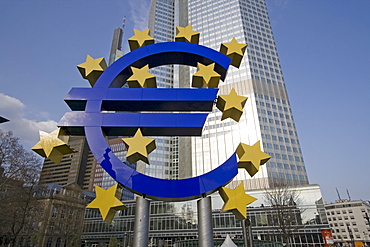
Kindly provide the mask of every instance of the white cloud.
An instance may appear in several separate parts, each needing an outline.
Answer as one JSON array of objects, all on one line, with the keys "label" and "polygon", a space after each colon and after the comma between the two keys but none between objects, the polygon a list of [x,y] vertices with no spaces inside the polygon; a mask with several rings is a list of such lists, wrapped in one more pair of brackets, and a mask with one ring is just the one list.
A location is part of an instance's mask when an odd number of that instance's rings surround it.
[{"label": "white cloud", "polygon": [[[133,18],[132,20],[134,23],[134,28],[140,30],[144,30],[148,28],[149,4],[151,2],[147,1],[136,1],[130,0],[129,3],[131,10],[130,16],[134,17]],[[148,13],[143,13],[143,11],[147,12]]]},{"label": "white cloud", "polygon": [[286,7],[289,3],[289,1],[287,0],[275,0],[275,5],[279,7]]},{"label": "white cloud", "polygon": [[50,132],[57,128],[57,122],[48,119],[44,121],[40,121],[38,122],[34,120],[28,119],[25,116],[25,110],[26,106],[18,99],[4,94],[0,93],[0,116],[1,116],[11,121],[0,124],[0,128],[4,131],[12,131],[14,136],[18,137],[21,141],[25,148],[28,149],[38,142],[39,138],[39,130]]}]

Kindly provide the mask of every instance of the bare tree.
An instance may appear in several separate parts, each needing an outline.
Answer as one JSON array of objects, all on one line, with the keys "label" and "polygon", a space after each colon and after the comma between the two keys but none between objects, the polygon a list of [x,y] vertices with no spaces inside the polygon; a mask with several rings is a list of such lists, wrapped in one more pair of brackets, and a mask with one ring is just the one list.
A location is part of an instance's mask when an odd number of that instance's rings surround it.
[{"label": "bare tree", "polygon": [[[64,221],[62,218],[59,222],[59,235],[64,239],[65,247],[71,247],[78,246],[79,240],[80,242],[82,227],[83,227],[82,223],[83,219],[84,207],[82,208],[77,207],[73,207],[69,205],[65,207],[65,213],[66,215]],[[82,218],[79,221],[78,218]]]},{"label": "bare tree", "polygon": [[293,234],[300,228],[302,228],[302,219],[301,215],[304,210],[298,207],[301,203],[300,194],[296,189],[290,188],[284,184],[280,183],[275,185],[272,189],[265,189],[265,203],[271,206],[271,215],[273,218],[273,223],[279,230],[281,236],[288,247],[291,246]]},{"label": "bare tree", "polygon": [[19,138],[15,137],[11,131],[5,132],[0,129],[0,177],[2,177],[0,184],[0,189],[10,180],[17,180],[19,181],[30,180],[30,182],[34,181],[34,171],[40,171],[42,163],[42,159],[40,159],[37,155],[30,151],[26,151],[23,147],[19,140]]},{"label": "bare tree", "polygon": [[37,184],[39,177],[41,165],[41,160],[33,153],[25,151],[18,138],[14,137],[11,132],[4,132],[0,130],[0,165],[1,169],[0,178],[0,245],[14,246],[20,233],[35,222],[34,219],[41,214],[36,195],[41,188]]}]

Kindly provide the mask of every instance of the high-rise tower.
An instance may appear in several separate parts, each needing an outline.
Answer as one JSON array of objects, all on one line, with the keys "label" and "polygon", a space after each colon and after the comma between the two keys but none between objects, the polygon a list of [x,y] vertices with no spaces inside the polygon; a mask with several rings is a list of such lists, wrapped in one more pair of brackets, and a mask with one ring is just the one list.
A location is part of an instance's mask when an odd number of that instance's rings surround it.
[{"label": "high-rise tower", "polygon": [[[244,171],[240,170],[235,180],[246,180],[246,188],[253,189],[269,187],[277,183],[292,185],[309,184],[288,97],[269,18],[265,0],[152,0],[149,21],[149,27],[156,42],[174,41],[177,26],[185,26],[192,23],[194,31],[201,32],[199,44],[218,50],[221,43],[229,42],[235,37],[238,42],[248,44],[247,50],[239,69],[230,68],[225,81],[220,83],[220,94],[228,94],[231,88],[235,88],[238,94],[249,97],[239,124],[229,118],[221,122],[221,112],[216,109],[210,114],[206,123],[201,137],[192,137],[186,146],[190,152],[180,151],[182,155],[191,157],[192,171],[192,176],[200,175],[215,168],[229,157],[236,149],[237,145],[241,142],[251,145],[260,140],[263,150],[272,156],[271,160],[252,178]],[[190,75],[196,71],[192,68],[188,74],[181,66],[163,66],[158,71],[157,78],[162,75],[167,87],[181,87],[190,85]],[[178,139],[176,145],[171,147],[181,147],[181,139]]]},{"label": "high-rise tower", "polygon": [[53,183],[61,185],[65,185],[71,183],[75,183],[80,186],[83,190],[92,191],[93,189],[93,184],[95,165],[95,160],[89,148],[85,137],[75,136],[69,138],[69,143],[70,147],[74,150],[74,153],[65,155],[63,157],[60,164],[56,164],[48,158],[45,158],[40,176],[39,184],[51,184]]}]

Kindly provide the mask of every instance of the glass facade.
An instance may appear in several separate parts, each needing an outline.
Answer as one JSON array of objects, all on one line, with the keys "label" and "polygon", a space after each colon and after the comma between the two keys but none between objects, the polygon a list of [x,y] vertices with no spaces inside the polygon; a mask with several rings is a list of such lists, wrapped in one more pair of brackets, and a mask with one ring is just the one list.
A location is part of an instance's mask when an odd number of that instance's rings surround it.
[{"label": "glass facade", "polygon": [[[228,119],[221,121],[221,112],[215,108],[208,118],[201,137],[193,137],[186,146],[191,148],[183,152],[188,152],[192,172],[187,176],[195,176],[203,174],[215,168],[225,161],[235,150],[240,142],[251,145],[260,140],[262,149],[273,157],[252,179],[245,171],[240,170],[235,180],[246,181],[246,189],[257,189],[270,187],[277,183],[282,183],[294,186],[308,184],[308,179],[285,85],[265,1],[261,0],[189,0],[185,1],[171,0],[153,0],[151,4],[149,23],[151,34],[157,42],[173,41],[177,25],[182,26],[192,24],[194,30],[200,32],[200,44],[214,49],[219,50],[221,43],[229,42],[235,37],[238,42],[249,44],[239,69],[230,67],[226,80],[220,83],[220,94],[228,94],[231,88],[235,88],[238,94],[248,97],[244,112],[239,122]],[[179,168],[179,161],[178,148],[181,143],[181,138],[170,138],[164,139],[169,145],[163,147],[166,151],[159,149],[150,156],[151,165],[147,167],[147,174],[175,179],[179,178]],[[189,87],[191,75],[195,72],[195,67],[187,71],[176,65],[171,65],[152,69],[152,73],[157,76],[157,83],[159,87]],[[177,153],[171,152],[171,147],[175,149]]]},{"label": "glass facade", "polygon": [[240,142],[252,145],[260,139],[263,150],[273,157],[252,179],[245,171],[240,171],[236,180],[248,180],[246,188],[263,188],[271,186],[276,182],[282,181],[286,184],[291,185],[309,184],[296,131],[291,109],[275,44],[266,4],[264,0],[189,0],[189,23],[193,24],[193,29],[201,33],[200,44],[218,50],[221,43],[229,42],[235,37],[238,42],[248,44],[246,53],[239,68],[230,68],[225,81],[220,84],[220,94],[228,94],[231,88],[235,88],[238,94],[249,97],[239,124],[229,119],[221,122],[221,112],[216,110],[210,115],[201,138],[192,138],[194,163],[193,168],[194,175],[202,174],[216,167],[229,157]]},{"label": "glass facade", "polygon": [[[197,201],[179,202],[173,202],[151,201],[150,208],[150,227],[149,238],[153,245],[160,246],[178,246],[187,246],[182,244],[189,243],[193,238],[195,242],[198,234]],[[323,211],[324,206],[319,186],[315,185],[294,188],[300,192],[302,204],[298,205],[288,206],[285,208],[293,213],[291,218],[292,222],[294,246],[305,246],[313,244],[318,245],[322,244],[321,229],[328,227],[325,211]],[[135,201],[128,201],[124,203],[129,209],[118,212],[116,216],[111,224],[102,221],[99,213],[91,210],[86,210],[83,231],[82,239],[90,243],[89,246],[103,242],[109,242],[109,237],[115,237],[120,241],[124,243],[128,243],[132,241],[134,225],[135,207]],[[276,208],[272,207],[267,204],[263,205],[266,191],[260,190],[258,191],[252,191],[248,194],[260,199],[249,206],[247,210],[248,217],[251,221],[252,225],[254,239],[267,242],[282,243],[282,237],[276,220],[277,216]],[[232,213],[219,213],[224,203],[217,193],[212,196],[213,216],[213,228],[215,239],[224,240],[228,233],[235,242],[242,239],[242,230],[240,221],[236,219]]]},{"label": "glass facade", "polygon": [[[150,137],[155,139],[156,144],[156,148],[153,152],[149,154],[149,159],[150,165],[145,165],[145,174],[155,177],[169,179],[178,179],[178,137]],[[151,5],[149,26],[150,30],[150,35],[154,38],[156,43],[173,41],[174,37],[175,11],[175,7],[173,1],[154,1]],[[151,69],[150,72],[156,76],[157,88],[172,88],[174,83],[173,73],[174,74],[174,65],[164,65],[166,66],[161,66]]]}]

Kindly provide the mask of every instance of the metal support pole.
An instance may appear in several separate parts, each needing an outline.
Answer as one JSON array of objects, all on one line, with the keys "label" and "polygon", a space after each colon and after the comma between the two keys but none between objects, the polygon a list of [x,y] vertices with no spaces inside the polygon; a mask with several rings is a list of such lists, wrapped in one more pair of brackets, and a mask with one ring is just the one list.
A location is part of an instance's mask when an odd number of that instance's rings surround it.
[{"label": "metal support pole", "polygon": [[248,230],[247,229],[248,235],[248,239],[249,247],[254,247],[253,241],[252,226],[250,221],[247,217],[247,219],[245,219],[245,223]]},{"label": "metal support pole", "polygon": [[147,247],[149,242],[149,216],[150,202],[144,198],[140,196],[139,195],[136,199],[135,221],[134,228],[134,240],[133,247]]},{"label": "metal support pole", "polygon": [[244,247],[248,247],[248,237],[246,225],[246,219],[245,219],[241,221],[242,225],[242,229],[243,237]]},{"label": "metal support pole", "polygon": [[213,235],[212,213],[211,198],[211,197],[206,197],[202,198],[197,201],[198,215],[198,246],[201,247],[209,247],[214,246]]}]

